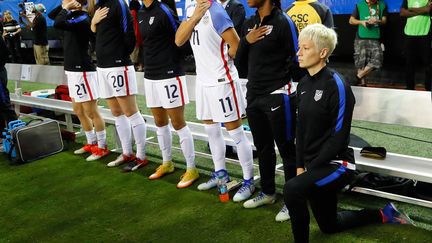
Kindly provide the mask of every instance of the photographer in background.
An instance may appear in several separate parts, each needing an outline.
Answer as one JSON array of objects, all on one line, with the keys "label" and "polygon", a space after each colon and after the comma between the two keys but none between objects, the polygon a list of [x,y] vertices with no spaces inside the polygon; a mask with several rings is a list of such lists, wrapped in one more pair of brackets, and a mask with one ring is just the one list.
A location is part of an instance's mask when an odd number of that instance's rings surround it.
[{"label": "photographer in background", "polygon": [[49,65],[48,49],[49,49],[48,43],[47,32],[47,23],[45,17],[41,14],[46,12],[46,7],[42,4],[36,4],[34,10],[35,18],[31,22],[28,16],[21,13],[21,15],[26,21],[23,23],[26,24],[26,28],[31,29],[34,35],[33,44],[34,53],[36,64],[41,65]]},{"label": "photographer in background", "polygon": [[20,52],[21,38],[20,31],[21,33],[21,28],[17,21],[13,18],[10,11],[8,10],[7,10],[3,12],[4,19],[3,22],[3,31],[2,36],[4,39],[7,47],[12,55],[12,59],[11,62],[18,63],[22,61]]}]

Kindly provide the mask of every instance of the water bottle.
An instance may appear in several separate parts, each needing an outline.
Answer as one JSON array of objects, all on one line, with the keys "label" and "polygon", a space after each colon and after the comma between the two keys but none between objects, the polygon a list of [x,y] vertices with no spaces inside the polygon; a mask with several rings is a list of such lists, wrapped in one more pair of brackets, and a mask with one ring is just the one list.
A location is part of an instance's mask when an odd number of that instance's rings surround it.
[{"label": "water bottle", "polygon": [[228,202],[229,200],[229,195],[227,185],[227,175],[224,174],[226,173],[219,173],[217,179],[217,185],[219,194],[219,198],[221,202]]}]

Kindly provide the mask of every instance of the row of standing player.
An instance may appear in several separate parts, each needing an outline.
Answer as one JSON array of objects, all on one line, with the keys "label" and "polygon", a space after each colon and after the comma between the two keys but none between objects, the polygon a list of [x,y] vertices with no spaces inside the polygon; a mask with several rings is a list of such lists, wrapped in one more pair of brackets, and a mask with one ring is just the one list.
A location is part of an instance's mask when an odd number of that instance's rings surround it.
[{"label": "row of standing player", "polygon": [[[75,154],[91,153],[87,161],[97,160],[109,153],[106,143],[105,124],[97,109],[97,98],[105,98],[115,119],[115,126],[121,142],[122,154],[106,165],[110,167],[115,167],[123,164],[127,164],[122,170],[126,172],[136,170],[148,163],[145,152],[146,138],[146,124],[138,109],[135,96],[138,93],[134,69],[129,56],[135,45],[135,39],[131,15],[124,0],[101,0],[93,7],[94,2],[89,2],[89,7],[96,9],[92,19],[82,7],[87,4],[87,0],[65,0],[52,12],[55,17],[54,27],[64,30],[64,63],[70,94],[73,100],[73,108],[81,123],[87,138],[87,144],[75,151]],[[169,109],[163,109],[158,100],[158,93],[152,94],[153,99],[147,98],[147,104],[158,102],[152,109],[158,129],[158,139],[163,155],[164,163],[149,179],[155,179],[162,176],[161,169],[167,169],[169,173],[175,169],[171,161],[171,134],[168,124],[168,115],[171,119],[173,125],[180,137],[182,147],[187,163],[187,170],[176,187],[183,188],[188,186],[198,179],[199,175],[194,162],[194,148],[192,135],[185,123],[183,116],[184,105],[188,102],[187,93],[175,102],[171,100]],[[88,51],[88,43],[96,32],[96,45],[97,67],[92,64]],[[185,82],[184,75],[175,79],[177,85]],[[132,149],[132,133],[136,144],[136,155]],[[177,93],[173,93],[174,98],[178,97]],[[153,88],[149,86],[146,90]]]},{"label": "row of standing player", "polygon": [[[90,152],[89,161],[96,160],[108,154],[106,143],[106,135],[104,123],[97,110],[97,98],[105,98],[115,118],[115,124],[122,146],[123,153],[115,160],[107,164],[111,168],[128,162],[123,171],[133,171],[147,164],[145,153],[146,128],[144,120],[140,114],[136,102],[137,87],[134,68],[129,58],[130,53],[135,45],[135,40],[131,17],[124,0],[102,0],[98,2],[92,20],[82,8],[88,2],[84,0],[64,0],[61,7],[56,8],[55,27],[64,30],[64,46],[65,68],[74,109],[79,118],[87,137],[87,144],[74,153],[79,154]],[[172,135],[168,125],[169,118],[180,139],[180,143],[188,168],[176,187],[183,188],[189,186],[200,177],[195,166],[195,155],[192,135],[184,120],[184,106],[189,102],[183,68],[181,61],[182,55],[174,40],[179,23],[178,18],[173,9],[156,1],[144,1],[146,8],[141,17],[148,18],[140,26],[145,46],[144,59],[146,64],[145,79],[146,101],[154,116],[157,127],[158,140],[163,157],[163,163],[149,179],[156,179],[175,170],[171,158]],[[216,55],[206,66],[198,65],[198,79],[202,78],[202,73],[211,73],[199,87],[197,102],[197,117],[205,122],[216,170],[224,172],[228,176],[225,165],[225,144],[219,122],[223,122],[234,140],[238,142],[237,146],[245,178],[243,185],[234,197],[234,201],[241,201],[250,197],[254,191],[252,150],[241,126],[241,115],[245,113],[245,103],[231,56],[235,56],[235,48],[231,48],[228,55],[228,45],[223,43],[221,48],[221,33],[228,29],[227,34],[232,41],[231,46],[238,46],[237,32],[228,26],[220,26],[224,29],[214,33],[211,37],[220,39],[216,46],[211,46],[213,53],[220,53],[222,47],[222,61],[220,55]],[[93,67],[88,51],[88,43],[92,35],[91,31],[96,33],[96,45],[97,67]],[[205,190],[217,186],[214,175],[211,180],[198,186],[200,190]],[[217,80],[221,71],[225,72],[228,67],[226,81]],[[131,137],[133,133],[136,144],[136,156],[132,150]],[[197,36],[192,38],[191,43],[199,42],[203,40]],[[211,70],[213,63],[218,63],[219,70]],[[204,52],[201,60],[208,60]],[[221,112],[216,107],[223,108],[227,113]],[[223,12],[218,8],[218,15]]]}]

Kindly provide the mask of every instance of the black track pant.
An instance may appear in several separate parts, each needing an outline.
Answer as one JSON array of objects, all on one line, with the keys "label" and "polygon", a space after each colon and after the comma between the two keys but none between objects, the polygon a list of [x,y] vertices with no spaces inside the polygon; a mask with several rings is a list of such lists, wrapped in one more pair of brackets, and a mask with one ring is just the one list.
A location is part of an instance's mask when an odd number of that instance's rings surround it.
[{"label": "black track pant", "polygon": [[313,213],[321,231],[325,233],[334,233],[355,227],[369,224],[382,222],[381,214],[379,210],[343,211],[337,213],[337,193],[343,188],[350,183],[353,177],[348,170],[341,166],[328,164],[316,169],[310,170],[286,182],[284,189],[284,200],[290,214],[292,231],[294,236],[295,242],[309,242],[309,228],[310,218],[307,203],[309,201]]},{"label": "black track pant", "polygon": [[19,36],[15,36],[17,37],[7,38],[5,40],[7,47],[11,53],[12,55],[12,62],[17,63],[21,63],[22,61],[20,50],[21,49],[20,44],[21,46],[21,40]]},{"label": "black track pant", "polygon": [[431,67],[431,38],[428,36],[406,36],[406,75],[405,79],[406,81],[407,89],[414,90],[415,86],[415,75],[416,67],[420,66],[425,68],[425,90],[431,91],[432,74]]},{"label": "black track pant", "polygon": [[295,176],[296,172],[295,157],[295,147],[294,143],[295,133],[296,111],[295,94],[290,96],[283,94],[273,94],[257,97],[248,97],[247,114],[249,123],[258,155],[262,191],[266,194],[270,195],[275,193],[275,177],[276,155],[274,147],[275,141],[283,161],[285,178],[287,180]]},{"label": "black track pant", "polygon": [[0,120],[0,136],[6,124],[10,121],[17,119],[17,118],[16,114],[11,105],[10,101],[9,92],[7,88],[7,72],[5,68],[6,67],[0,67]]}]

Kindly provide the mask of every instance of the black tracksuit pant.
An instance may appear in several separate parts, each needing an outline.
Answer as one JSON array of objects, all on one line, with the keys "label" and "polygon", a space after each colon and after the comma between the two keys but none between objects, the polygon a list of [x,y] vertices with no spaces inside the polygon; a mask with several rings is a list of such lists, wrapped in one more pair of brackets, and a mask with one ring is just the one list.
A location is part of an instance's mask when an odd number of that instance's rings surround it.
[{"label": "black tracksuit pant", "polygon": [[15,63],[21,63],[22,61],[20,50],[21,48],[21,40],[19,36],[14,36],[16,37],[6,38],[5,41],[7,46],[9,50],[12,55],[12,62]]},{"label": "black tracksuit pant", "polygon": [[9,92],[7,88],[7,72],[5,67],[3,66],[4,67],[0,67],[0,116],[0,136],[5,126],[9,121],[16,120],[17,118],[15,111],[14,111],[10,102]]},{"label": "black tracksuit pant", "polygon": [[296,172],[295,157],[295,147],[294,143],[295,133],[296,111],[295,93],[290,96],[283,94],[271,94],[263,96],[248,97],[247,112],[248,119],[256,148],[258,153],[259,167],[261,179],[260,178],[262,192],[268,195],[275,194],[275,177],[276,155],[274,147],[275,141],[283,161],[284,171],[286,181],[295,176]]},{"label": "black tracksuit pant", "polygon": [[350,183],[353,178],[352,172],[339,165],[328,164],[323,166],[309,170],[300,175],[293,178],[286,183],[284,189],[284,200],[289,212],[291,219],[292,231],[294,236],[295,242],[309,242],[309,228],[310,218],[307,204],[308,200],[313,213],[321,231],[324,233],[336,233],[347,229],[369,224],[382,222],[381,212],[378,210],[345,211],[337,212],[337,193],[343,188]]},{"label": "black tracksuit pant", "polygon": [[425,88],[427,91],[431,91],[432,74],[431,59],[431,40],[430,36],[406,36],[406,75],[405,79],[406,81],[407,89],[411,90],[415,90],[415,72],[419,62],[425,69]]}]

